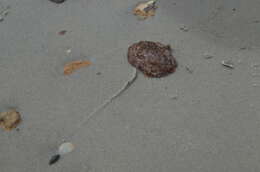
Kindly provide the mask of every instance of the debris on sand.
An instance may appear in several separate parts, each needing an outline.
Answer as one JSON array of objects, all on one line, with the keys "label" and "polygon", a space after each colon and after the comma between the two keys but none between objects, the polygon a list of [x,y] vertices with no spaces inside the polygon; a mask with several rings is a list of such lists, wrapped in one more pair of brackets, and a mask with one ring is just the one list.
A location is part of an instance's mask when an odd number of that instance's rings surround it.
[{"label": "debris on sand", "polygon": [[171,47],[158,42],[145,41],[141,41],[132,45],[128,48],[128,62],[133,66],[149,77],[157,77],[157,78],[166,76],[174,72],[176,72],[175,71],[177,67],[177,63],[172,53]]},{"label": "debris on sand", "polygon": [[138,4],[137,5],[134,9],[133,12],[133,14],[137,16],[141,19],[146,19],[151,16],[154,16],[155,14],[155,12],[157,8],[156,4],[156,0],[151,0],[147,2],[142,2]]},{"label": "debris on sand", "polygon": [[259,68],[260,67],[260,63],[254,63],[250,65],[252,66],[251,67],[255,68]]},{"label": "debris on sand", "polygon": [[6,8],[1,11],[0,12],[0,22],[3,22],[6,16],[9,14],[10,6],[7,6]]},{"label": "debris on sand", "polygon": [[68,32],[66,30],[62,30],[57,33],[62,36],[66,34]]},{"label": "debris on sand", "polygon": [[188,32],[189,30],[190,29],[186,26],[184,25],[180,27],[180,30],[184,32]]},{"label": "debris on sand", "polygon": [[190,67],[186,66],[185,67],[186,71],[191,74],[193,73],[193,71]]},{"label": "debris on sand", "polygon": [[231,60],[227,61],[224,60],[220,63],[225,67],[226,67],[230,69],[234,69],[234,65],[232,61]]},{"label": "debris on sand", "polygon": [[49,161],[49,165],[52,165],[56,163],[56,161],[57,163],[60,158],[60,155],[58,154],[54,155],[53,155]]},{"label": "debris on sand", "polygon": [[206,51],[203,55],[203,58],[206,59],[212,59],[214,56],[210,54],[207,52]]},{"label": "debris on sand", "polygon": [[59,155],[64,155],[69,153],[72,152],[75,148],[74,144],[70,143],[71,142],[67,142],[62,144],[61,144],[58,151]]},{"label": "debris on sand", "polygon": [[48,0],[50,1],[57,4],[60,4],[66,1],[67,0]]},{"label": "debris on sand", "polygon": [[54,164],[60,160],[61,156],[72,152],[75,148],[74,144],[73,144],[69,142],[64,142],[66,143],[62,143],[59,147],[58,152],[58,154],[53,155],[49,161],[49,165],[53,165]]},{"label": "debris on sand", "polygon": [[253,87],[260,87],[260,84],[255,83],[254,82]]},{"label": "debris on sand", "polygon": [[69,47],[66,51],[67,54],[70,54],[72,51]]},{"label": "debris on sand", "polygon": [[98,114],[98,112],[102,110],[106,107],[111,103],[125,92],[136,80],[138,76],[136,68],[133,68],[133,71],[130,78],[124,83],[120,89],[119,89],[107,99],[101,104],[94,109],[90,114],[83,119],[82,119],[77,128],[79,129],[80,128],[86,124],[87,124],[88,120],[89,122],[91,118]]},{"label": "debris on sand", "polygon": [[18,112],[14,110],[12,110],[5,112],[1,112],[0,115],[0,128],[1,126],[4,130],[9,131],[15,128],[19,124],[21,120],[21,116],[20,116],[19,112]]},{"label": "debris on sand", "polygon": [[76,60],[78,61],[74,61],[69,63],[64,66],[64,75],[69,75],[73,73],[75,71],[83,67],[85,67],[91,65],[91,62],[86,60],[85,61],[81,60]]}]

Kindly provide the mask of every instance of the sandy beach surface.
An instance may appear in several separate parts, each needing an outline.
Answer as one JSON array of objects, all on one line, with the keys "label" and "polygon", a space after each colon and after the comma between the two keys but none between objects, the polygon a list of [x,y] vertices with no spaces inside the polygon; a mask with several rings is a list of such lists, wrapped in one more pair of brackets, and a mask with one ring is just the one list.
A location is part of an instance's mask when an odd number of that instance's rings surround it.
[{"label": "sandy beach surface", "polygon": [[[59,6],[47,0],[0,0],[0,11],[10,7],[0,24],[0,111],[5,111],[13,107],[22,114],[22,121],[17,129],[8,132],[0,129],[0,172],[175,172],[260,172],[260,51],[260,0],[158,0],[158,8],[154,17],[141,21],[132,14],[132,10],[139,1],[135,0],[68,0]],[[147,78],[139,71],[137,79],[127,90],[89,120],[85,125],[81,125],[91,112],[121,88],[132,75],[133,67],[128,64],[126,55],[128,46],[141,40],[156,41],[171,45],[179,65],[176,73],[160,79]],[[65,141],[69,141],[75,144],[75,150],[71,153],[63,156],[60,161],[52,166],[48,165],[49,158],[56,152],[58,146]],[[63,66],[70,61],[81,59],[91,61],[91,65],[81,69],[68,76],[63,76]],[[222,61],[231,61],[234,67],[230,69],[222,65]],[[63,36],[58,33],[63,30],[67,31]]]}]

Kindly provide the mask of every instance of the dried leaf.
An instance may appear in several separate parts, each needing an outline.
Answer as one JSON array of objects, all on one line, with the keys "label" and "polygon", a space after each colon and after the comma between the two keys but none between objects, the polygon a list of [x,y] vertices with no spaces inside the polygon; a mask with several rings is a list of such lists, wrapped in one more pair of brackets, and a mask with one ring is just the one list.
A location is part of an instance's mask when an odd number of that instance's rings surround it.
[{"label": "dried leaf", "polygon": [[5,112],[1,112],[0,115],[0,128],[1,126],[4,130],[9,131],[16,127],[20,122],[21,121],[21,117],[19,113],[18,112],[14,110],[12,110]]},{"label": "dried leaf", "polygon": [[64,66],[64,75],[69,75],[73,73],[74,71],[79,69],[83,67],[85,67],[91,65],[91,62],[90,61],[86,61],[78,60],[79,61],[74,61],[69,63]]},{"label": "dried leaf", "polygon": [[133,12],[133,14],[137,16],[142,19],[145,19],[151,16],[154,16],[155,14],[155,13],[157,6],[156,8],[155,3],[156,1],[154,0],[149,0],[151,1],[139,3],[134,9]]}]

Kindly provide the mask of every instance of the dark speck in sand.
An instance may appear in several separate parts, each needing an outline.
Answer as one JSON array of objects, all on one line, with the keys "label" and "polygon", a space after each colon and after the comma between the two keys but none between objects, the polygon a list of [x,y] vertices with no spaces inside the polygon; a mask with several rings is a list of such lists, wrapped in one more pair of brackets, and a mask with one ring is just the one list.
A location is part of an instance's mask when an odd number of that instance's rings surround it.
[{"label": "dark speck in sand", "polygon": [[54,3],[60,4],[66,1],[67,0],[48,0]]},{"label": "dark speck in sand", "polygon": [[53,155],[50,160],[49,163],[49,165],[53,165],[54,164],[60,159],[60,155],[58,154],[54,155]]},{"label": "dark speck in sand", "polygon": [[62,35],[64,35],[68,32],[66,30],[62,30],[57,34]]}]

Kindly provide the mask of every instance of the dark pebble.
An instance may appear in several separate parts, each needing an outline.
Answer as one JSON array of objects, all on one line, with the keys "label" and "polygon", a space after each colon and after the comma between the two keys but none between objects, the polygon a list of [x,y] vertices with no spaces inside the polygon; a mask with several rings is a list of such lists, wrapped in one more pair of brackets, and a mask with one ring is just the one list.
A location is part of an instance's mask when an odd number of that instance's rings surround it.
[{"label": "dark pebble", "polygon": [[132,45],[128,48],[128,61],[131,65],[135,67],[149,77],[157,77],[157,78],[166,76],[174,72],[176,72],[175,71],[177,67],[177,63],[172,53],[171,47],[169,45],[165,45],[158,42],[142,41],[139,42]]},{"label": "dark pebble", "polygon": [[54,3],[60,4],[66,1],[64,0],[48,0]]},{"label": "dark pebble", "polygon": [[60,31],[58,34],[60,35],[64,35],[68,32],[65,30]]},{"label": "dark pebble", "polygon": [[50,160],[49,163],[49,165],[53,165],[54,164],[60,159],[60,155],[58,154],[54,155],[53,155]]}]

